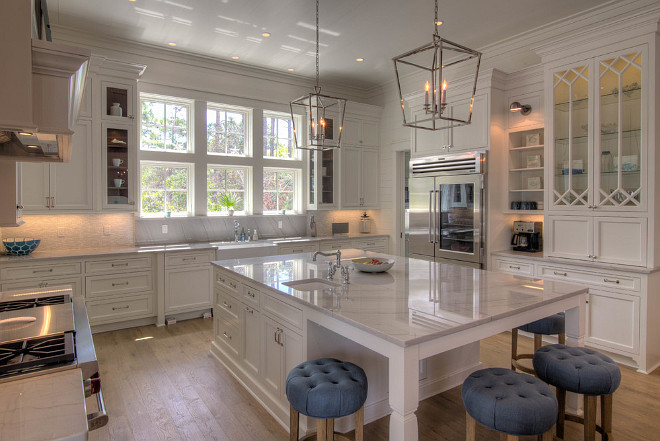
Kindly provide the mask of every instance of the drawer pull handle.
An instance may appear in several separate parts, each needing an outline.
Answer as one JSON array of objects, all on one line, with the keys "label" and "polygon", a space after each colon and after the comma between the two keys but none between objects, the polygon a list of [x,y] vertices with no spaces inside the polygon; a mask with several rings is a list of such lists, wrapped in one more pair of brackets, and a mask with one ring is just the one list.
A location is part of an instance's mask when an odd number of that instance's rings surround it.
[{"label": "drawer pull handle", "polygon": [[125,282],[116,283],[112,283],[112,285],[113,287],[118,286],[130,285],[128,281]]},{"label": "drawer pull handle", "polygon": [[522,267],[518,266],[509,265],[510,270],[511,269],[520,270],[521,268]]},{"label": "drawer pull handle", "polygon": [[131,307],[128,305],[120,307],[112,307],[113,312],[114,311],[119,310],[129,309]]},{"label": "drawer pull handle", "polygon": [[51,269],[43,270],[33,270],[33,274],[39,273],[43,273],[46,272],[51,273],[53,272],[53,268],[49,268]]},{"label": "drawer pull handle", "polygon": [[554,271],[554,275],[567,277],[567,273],[566,272],[562,272]]},{"label": "drawer pull handle", "polygon": [[237,285],[233,283],[230,282],[229,284],[232,288],[236,289],[237,287]]},{"label": "drawer pull handle", "polygon": [[192,260],[192,261],[196,260],[196,257],[193,257],[189,258],[183,258],[182,261],[188,261]]},{"label": "drawer pull handle", "polygon": [[230,309],[232,308],[230,304],[229,304],[225,301],[223,301],[223,304],[226,308]]},{"label": "drawer pull handle", "polygon": [[254,295],[256,294],[250,291],[247,291],[248,296],[249,296],[253,298],[257,297]]},{"label": "drawer pull handle", "polygon": [[254,310],[248,307],[246,307],[246,311],[250,313],[250,314],[254,314]]},{"label": "drawer pull handle", "polygon": [[115,267],[121,267],[130,265],[127,263],[129,262],[126,262],[122,263],[112,263],[112,265],[110,265],[114,268]]},{"label": "drawer pull handle", "polygon": [[42,282],[37,285],[41,288],[44,288],[48,286],[48,282]]},{"label": "drawer pull handle", "polygon": [[608,283],[612,283],[619,284],[620,282],[620,280],[618,279],[614,279],[614,280],[606,278],[604,278],[604,282]]},{"label": "drawer pull handle", "polygon": [[225,283],[225,279],[219,276],[218,275],[217,280],[218,280],[223,283]]},{"label": "drawer pull handle", "polygon": [[303,249],[293,249],[293,251],[292,249],[293,253],[299,253],[303,252]]},{"label": "drawer pull handle", "polygon": [[227,332],[223,332],[223,336],[227,339],[230,340],[232,339],[231,335],[227,334]]}]

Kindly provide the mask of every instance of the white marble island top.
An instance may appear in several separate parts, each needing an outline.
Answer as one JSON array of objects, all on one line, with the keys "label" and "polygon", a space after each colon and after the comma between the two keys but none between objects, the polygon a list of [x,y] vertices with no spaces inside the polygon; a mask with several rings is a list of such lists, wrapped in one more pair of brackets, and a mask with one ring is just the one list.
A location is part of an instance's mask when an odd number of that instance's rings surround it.
[{"label": "white marble island top", "polygon": [[416,344],[500,319],[587,292],[587,287],[559,282],[527,278],[454,265],[386,255],[358,250],[343,250],[342,261],[347,264],[351,258],[366,256],[387,257],[394,259],[396,264],[387,272],[377,274],[352,271],[349,285],[344,285],[339,270],[333,279],[337,287],[314,291],[298,291],[283,283],[311,278],[324,278],[327,272],[327,262],[335,258],[319,256],[316,262],[312,261],[313,253],[303,254],[218,261],[212,263],[267,287],[269,293],[281,295],[362,329],[403,347]]}]

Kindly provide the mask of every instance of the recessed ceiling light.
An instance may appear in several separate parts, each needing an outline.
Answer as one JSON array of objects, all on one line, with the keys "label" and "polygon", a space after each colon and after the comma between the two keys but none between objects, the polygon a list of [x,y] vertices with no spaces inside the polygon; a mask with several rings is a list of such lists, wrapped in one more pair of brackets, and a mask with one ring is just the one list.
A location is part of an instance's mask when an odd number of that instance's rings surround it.
[{"label": "recessed ceiling light", "polygon": [[295,70],[293,68],[289,68],[287,69],[289,72],[293,72]]},{"label": "recessed ceiling light", "polygon": [[129,2],[134,2],[137,0],[129,0]]},{"label": "recessed ceiling light", "polygon": [[268,32],[264,32],[260,35],[262,35],[262,37],[269,37],[272,35]]},{"label": "recessed ceiling light", "polygon": [[364,58],[356,58],[356,61],[359,62],[363,62],[364,60]]},{"label": "recessed ceiling light", "polygon": [[443,24],[443,21],[442,20],[438,20],[434,23],[438,26],[439,26]]},{"label": "recessed ceiling light", "polygon": [[177,45],[176,44],[175,42],[169,42],[168,45],[173,47]]},{"label": "recessed ceiling light", "polygon": [[234,60],[238,60],[239,58],[239,56],[232,56],[231,58]]}]

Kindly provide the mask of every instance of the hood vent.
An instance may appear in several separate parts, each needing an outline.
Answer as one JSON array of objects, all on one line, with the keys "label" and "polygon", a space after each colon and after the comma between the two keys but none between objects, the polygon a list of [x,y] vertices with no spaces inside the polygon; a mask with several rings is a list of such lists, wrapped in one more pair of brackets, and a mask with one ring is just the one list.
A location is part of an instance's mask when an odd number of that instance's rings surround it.
[{"label": "hood vent", "polygon": [[412,177],[449,175],[464,174],[478,174],[484,172],[483,162],[485,158],[484,154],[480,153],[475,154],[471,153],[462,155],[423,158],[412,160],[410,163]]}]

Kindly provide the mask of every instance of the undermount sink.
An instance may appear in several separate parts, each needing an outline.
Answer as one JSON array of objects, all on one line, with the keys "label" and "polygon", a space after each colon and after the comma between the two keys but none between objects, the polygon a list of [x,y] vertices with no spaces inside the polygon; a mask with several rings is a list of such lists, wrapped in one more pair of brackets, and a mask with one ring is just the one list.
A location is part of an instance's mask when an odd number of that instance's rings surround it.
[{"label": "undermount sink", "polygon": [[323,279],[317,278],[309,278],[311,279],[306,279],[288,282],[283,282],[283,284],[292,288],[299,291],[314,291],[327,289],[332,288],[336,288],[342,285],[337,283]]}]

